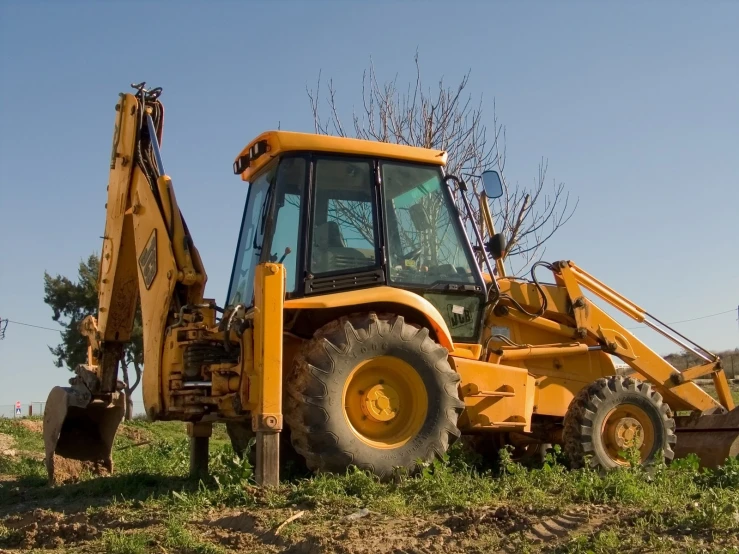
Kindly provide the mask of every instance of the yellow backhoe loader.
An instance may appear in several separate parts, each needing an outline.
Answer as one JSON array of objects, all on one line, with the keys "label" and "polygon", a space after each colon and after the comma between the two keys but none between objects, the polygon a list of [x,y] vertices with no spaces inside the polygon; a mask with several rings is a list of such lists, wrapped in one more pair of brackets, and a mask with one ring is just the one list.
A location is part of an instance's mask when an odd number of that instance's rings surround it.
[{"label": "yellow backhoe loader", "polygon": [[[352,464],[387,480],[397,467],[412,472],[420,462],[442,455],[462,434],[484,452],[510,443],[525,455],[547,444],[561,444],[575,467],[587,463],[604,470],[627,463],[623,451],[636,448],[644,465],[693,452],[710,468],[739,453],[739,419],[720,360],[571,262],[535,263],[530,280],[505,275],[506,240],[495,231],[487,201],[503,194],[499,177],[494,171],[484,172],[480,206],[489,241],[473,223],[465,223],[456,205],[471,213],[464,180],[445,173],[446,152],[356,139],[280,131],[265,132],[253,140],[236,157],[233,172],[249,184],[228,294],[222,307],[203,297],[207,275],[181,212],[160,154],[164,116],[160,88],[146,90],[144,82],[120,97],[116,107],[99,284],[99,312],[81,325],[89,343],[88,364],[77,368],[69,386],[52,389],[43,419],[47,469],[52,483],[58,457],[89,461],[113,471],[111,450],[126,401],[117,374],[124,344],[129,341],[137,301],[142,306],[144,350],[143,399],[149,419],[187,421],[193,475],[207,471],[208,442],[214,422],[224,423],[239,454],[255,438],[256,479],[269,486],[279,482],[281,461],[291,458],[311,471],[343,472]],[[663,334],[704,361],[701,365],[679,372],[594,303],[593,297]],[[697,385],[696,378],[711,376],[718,400]],[[613,359],[620,359],[633,370],[629,376],[618,373]],[[539,279],[547,271],[551,284]]]}]

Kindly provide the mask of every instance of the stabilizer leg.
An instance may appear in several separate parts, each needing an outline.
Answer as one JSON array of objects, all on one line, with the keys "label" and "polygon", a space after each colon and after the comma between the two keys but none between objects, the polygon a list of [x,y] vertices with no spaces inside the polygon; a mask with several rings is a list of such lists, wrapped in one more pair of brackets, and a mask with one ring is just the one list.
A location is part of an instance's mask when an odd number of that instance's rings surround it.
[{"label": "stabilizer leg", "polygon": [[260,486],[275,487],[279,485],[279,450],[280,432],[270,431],[258,431],[256,435],[256,460],[255,477],[257,482]]},{"label": "stabilizer leg", "polygon": [[208,476],[209,442],[212,432],[212,423],[188,423],[187,428],[188,435],[190,438],[190,475],[192,478],[203,479]]}]

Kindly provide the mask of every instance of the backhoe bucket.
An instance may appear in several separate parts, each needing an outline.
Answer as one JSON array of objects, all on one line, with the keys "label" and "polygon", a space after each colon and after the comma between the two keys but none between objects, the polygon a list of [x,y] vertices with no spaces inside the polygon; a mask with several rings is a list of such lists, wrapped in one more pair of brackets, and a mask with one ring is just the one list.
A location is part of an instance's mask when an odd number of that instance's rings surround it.
[{"label": "backhoe bucket", "polygon": [[112,473],[112,464],[111,451],[118,427],[124,416],[126,402],[125,393],[118,392],[94,396],[84,387],[71,387],[54,387],[49,394],[45,408],[43,429],[48,477],[51,484],[73,478],[83,469],[90,469],[98,473],[102,468]]},{"label": "backhoe bucket", "polygon": [[675,417],[677,441],[674,447],[675,458],[682,458],[694,453],[700,460],[700,466],[714,469],[721,465],[725,465],[726,458],[739,456],[739,407],[725,414],[712,414],[699,416]]}]

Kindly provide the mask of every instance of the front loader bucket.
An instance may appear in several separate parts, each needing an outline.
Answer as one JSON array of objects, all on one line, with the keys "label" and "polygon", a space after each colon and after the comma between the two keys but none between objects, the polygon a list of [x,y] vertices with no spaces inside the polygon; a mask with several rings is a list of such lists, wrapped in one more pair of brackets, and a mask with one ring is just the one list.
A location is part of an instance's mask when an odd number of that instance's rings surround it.
[{"label": "front loader bucket", "polygon": [[92,396],[85,388],[71,387],[54,387],[49,394],[45,408],[43,428],[48,478],[51,484],[66,480],[85,468],[100,471],[101,467],[112,473],[112,463],[111,452],[117,429],[125,413],[126,398],[124,392],[119,392],[97,396]]},{"label": "front loader bucket", "polygon": [[725,464],[726,458],[739,456],[739,407],[727,413],[691,416],[685,417],[675,417],[677,441],[674,447],[675,458],[682,458],[694,453],[700,460],[700,467],[715,468]]}]

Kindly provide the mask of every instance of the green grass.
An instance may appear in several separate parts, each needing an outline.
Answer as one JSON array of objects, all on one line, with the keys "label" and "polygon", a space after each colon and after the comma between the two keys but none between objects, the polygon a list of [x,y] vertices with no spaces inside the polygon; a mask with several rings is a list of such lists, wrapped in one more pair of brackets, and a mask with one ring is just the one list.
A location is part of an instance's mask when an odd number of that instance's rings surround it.
[{"label": "green grass", "polygon": [[39,417],[19,419],[13,419],[0,417],[0,433],[11,436],[15,442],[14,449],[32,452],[43,452],[44,449],[43,438],[41,434],[32,431],[21,423],[21,421],[38,421],[39,423],[43,420]]},{"label": "green grass", "polygon": [[152,539],[150,535],[142,532],[126,533],[119,531],[106,530],[103,534],[102,541],[105,551],[109,554],[144,554],[149,551],[148,546]]},{"label": "green grass", "polygon": [[165,548],[169,548],[194,554],[222,554],[226,551],[218,546],[201,539],[187,529],[187,520],[181,515],[172,515],[166,523],[166,533],[164,543]]},{"label": "green grass", "polygon": [[[428,465],[417,477],[400,476],[392,483],[382,483],[367,473],[353,468],[342,475],[321,475],[284,482],[277,489],[262,491],[255,487],[252,467],[236,458],[223,433],[211,444],[209,477],[202,482],[188,478],[188,446],[183,424],[127,422],[119,435],[114,452],[115,474],[104,478],[87,475],[78,483],[48,488],[42,462],[23,456],[0,462],[0,505],[0,548],[17,546],[19,534],[6,523],[13,512],[43,508],[61,515],[83,509],[94,520],[125,522],[127,527],[105,528],[86,550],[126,554],[161,551],[212,554],[225,552],[227,548],[205,536],[196,522],[233,509],[265,513],[271,529],[287,518],[286,511],[307,510],[310,515],[285,527],[283,541],[299,541],[307,531],[321,526],[325,535],[336,520],[363,507],[394,520],[442,521],[451,514],[465,514],[505,506],[528,518],[540,519],[574,510],[609,509],[601,525],[553,544],[536,545],[523,536],[516,539],[518,551],[613,552],[727,551],[739,545],[739,460],[732,459],[716,471],[699,470],[693,457],[647,471],[637,467],[617,470],[602,475],[590,469],[570,470],[560,452],[551,453],[543,464],[531,468],[513,462],[504,450],[499,465],[487,470],[455,443],[445,460]],[[29,451],[39,450],[39,438],[16,422],[0,421],[0,432],[11,435]],[[481,530],[474,545],[496,545],[506,532],[494,527]],[[505,517],[493,525],[505,525]]]},{"label": "green grass", "polygon": [[[186,436],[186,423],[178,421],[167,421],[157,422],[153,425],[145,417],[137,417],[129,421],[125,422],[125,425],[133,429],[138,429],[146,434],[154,432],[157,438],[164,440],[177,440]],[[213,426],[213,433],[211,437],[211,444],[218,446],[230,444],[229,439],[223,424],[217,424]]]},{"label": "green grass", "polygon": [[[27,428],[20,420],[4,418],[0,418],[0,433],[11,437],[13,442],[12,449],[16,451],[17,456],[0,456],[0,475],[14,475],[22,477],[30,483],[38,484],[45,481],[45,467],[41,457],[44,449],[42,435]],[[25,421],[41,421],[41,418],[25,418]]]}]

